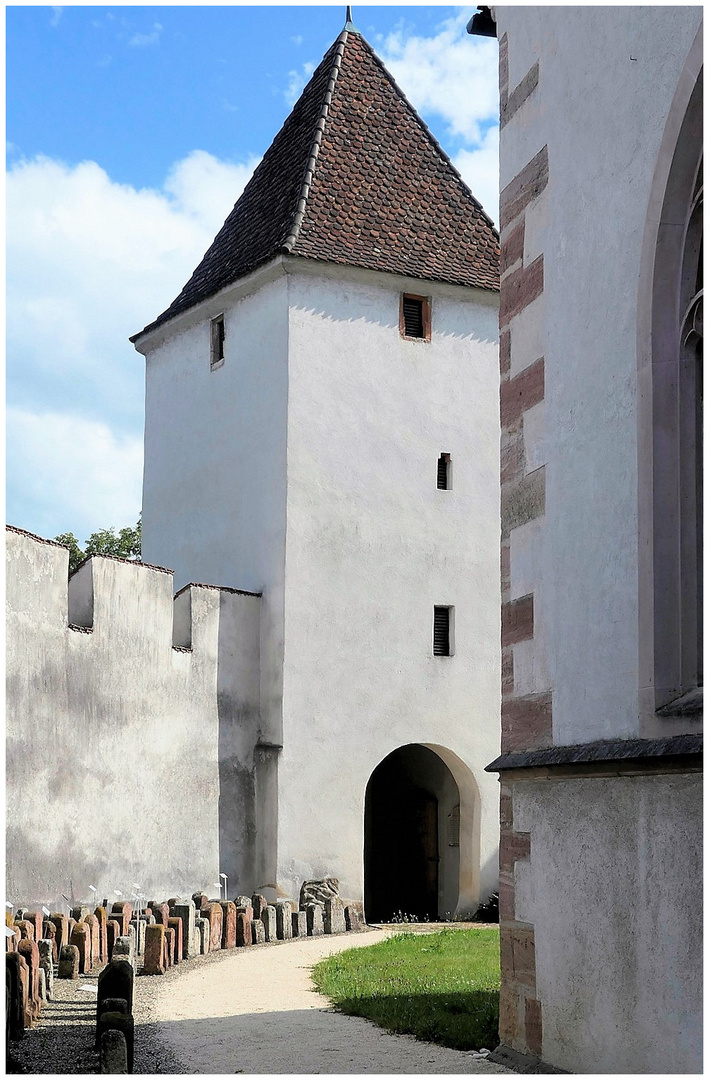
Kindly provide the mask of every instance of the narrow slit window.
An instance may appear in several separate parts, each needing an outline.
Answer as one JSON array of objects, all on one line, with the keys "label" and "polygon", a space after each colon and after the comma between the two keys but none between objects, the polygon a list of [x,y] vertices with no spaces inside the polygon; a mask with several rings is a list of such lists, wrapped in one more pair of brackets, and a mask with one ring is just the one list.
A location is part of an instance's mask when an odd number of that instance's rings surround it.
[{"label": "narrow slit window", "polygon": [[211,342],[210,365],[212,369],[223,363],[225,354],[224,349],[225,336],[224,315],[219,315],[211,320]]},{"label": "narrow slit window", "polygon": [[430,341],[430,302],[428,298],[409,294],[402,294],[400,310],[400,332],[402,337],[414,340]]},{"label": "narrow slit window", "polygon": [[437,468],[437,488],[443,490],[448,490],[451,486],[451,455],[443,452],[438,459]]},{"label": "narrow slit window", "polygon": [[433,642],[433,654],[436,656],[451,656],[451,608],[446,606],[434,606],[434,613]]}]

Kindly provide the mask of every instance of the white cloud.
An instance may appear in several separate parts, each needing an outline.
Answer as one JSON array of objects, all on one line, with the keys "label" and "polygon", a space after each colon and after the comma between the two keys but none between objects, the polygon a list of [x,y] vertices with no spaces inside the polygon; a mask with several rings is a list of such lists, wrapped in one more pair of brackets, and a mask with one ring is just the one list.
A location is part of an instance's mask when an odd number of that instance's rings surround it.
[{"label": "white cloud", "polygon": [[157,43],[163,28],[160,23],[154,23],[152,30],[148,33],[136,33],[128,41],[129,46],[134,47],[143,47]]},{"label": "white cloud", "polygon": [[61,18],[64,10],[63,6],[52,6],[52,15],[50,19],[50,25],[55,28],[58,25]]},{"label": "white cloud", "polygon": [[475,196],[482,204],[486,212],[496,223],[498,219],[499,197],[499,161],[498,157],[499,137],[499,127],[495,125],[488,129],[480,145],[474,149],[463,149],[453,159],[454,164]]},{"label": "white cloud", "polygon": [[310,62],[305,62],[302,66],[301,70],[291,70],[289,73],[289,82],[284,94],[284,98],[291,109],[300,96],[306,84],[309,80],[315,69],[316,65]]},{"label": "white cloud", "polygon": [[13,487],[21,483],[23,488],[22,497],[31,509],[32,530],[51,537],[65,531],[72,531],[82,543],[95,529],[113,527],[119,528],[135,522],[140,512],[143,456],[142,437],[115,434],[106,424],[56,412],[35,412],[11,407],[7,409],[8,463],[11,497]]},{"label": "white cloud", "polygon": [[466,9],[457,15],[442,22],[432,37],[409,36],[402,27],[384,38],[378,50],[385,65],[419,113],[431,113],[441,116],[448,126],[450,134],[475,143],[481,139],[481,125],[498,117],[498,53],[497,42],[473,38],[466,34],[465,27],[470,11]]},{"label": "white cloud", "polygon": [[[12,165],[7,177],[7,362],[9,410],[20,410],[8,431],[12,481],[7,510],[14,524],[51,535],[73,526],[65,520],[65,487],[55,483],[57,417],[83,416],[86,422],[100,419],[115,440],[142,439],[143,362],[126,339],[155,317],[176,297],[224,221],[256,164],[255,158],[241,164],[224,162],[203,151],[195,151],[172,167],[162,190],[140,189],[114,182],[94,161],[72,166],[44,157]],[[81,485],[82,498],[69,500],[72,508],[84,504],[84,513],[107,512],[117,477],[101,477],[101,468],[91,466]],[[50,429],[27,418],[50,414],[55,417]],[[122,523],[119,507],[103,523]],[[41,526],[37,519],[40,490],[44,501]],[[26,452],[30,437],[35,445],[31,455]]]}]

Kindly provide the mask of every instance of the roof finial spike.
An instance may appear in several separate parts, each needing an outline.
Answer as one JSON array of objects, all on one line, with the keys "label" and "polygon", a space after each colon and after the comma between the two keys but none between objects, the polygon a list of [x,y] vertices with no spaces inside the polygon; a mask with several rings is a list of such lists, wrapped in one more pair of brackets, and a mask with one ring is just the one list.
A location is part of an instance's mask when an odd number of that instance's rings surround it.
[{"label": "roof finial spike", "polygon": [[347,4],[346,7],[346,21],[344,29],[350,31],[357,31],[352,20],[352,10],[351,5]]}]

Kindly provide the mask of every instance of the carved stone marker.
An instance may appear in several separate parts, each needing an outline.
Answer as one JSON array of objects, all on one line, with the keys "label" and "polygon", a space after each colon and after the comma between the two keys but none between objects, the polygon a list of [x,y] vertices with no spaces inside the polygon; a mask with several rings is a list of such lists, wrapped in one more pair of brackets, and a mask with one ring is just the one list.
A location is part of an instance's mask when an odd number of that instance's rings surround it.
[{"label": "carved stone marker", "polygon": [[78,979],[79,975],[79,950],[75,945],[71,944],[62,947],[59,958],[58,973],[58,978]]},{"label": "carved stone marker", "polygon": [[222,949],[233,948],[237,943],[237,908],[233,901],[226,900],[220,902],[223,915],[222,938]]},{"label": "carved stone marker", "polygon": [[97,1033],[100,1046],[104,1036],[108,1031],[115,1030],[121,1032],[125,1039],[127,1054],[127,1071],[132,1074],[133,1068],[134,1024],[134,1017],[118,1012],[103,1012],[99,1019],[97,1026]]},{"label": "carved stone marker", "polygon": [[319,903],[324,905],[327,900],[339,896],[339,879],[333,877],[323,879],[304,881],[300,889],[299,908],[304,911],[309,903]]},{"label": "carved stone marker", "polygon": [[107,954],[109,961],[112,957],[114,948],[116,942],[121,935],[120,932],[121,929],[120,924],[117,920],[109,919],[106,926],[107,938]]},{"label": "carved stone marker", "polygon": [[28,1005],[34,1019],[39,1017],[41,1009],[41,1002],[39,988],[39,952],[37,944],[33,941],[26,939],[20,942],[18,949],[19,954],[24,958],[28,967]]},{"label": "carved stone marker", "polygon": [[41,911],[27,911],[24,916],[24,921],[31,923],[34,930],[33,941],[38,942],[42,936],[43,915]]},{"label": "carved stone marker", "polygon": [[252,943],[253,945],[265,943],[265,929],[264,924],[261,918],[256,918],[251,921],[251,926]]},{"label": "carved stone marker", "polygon": [[244,946],[251,946],[252,940],[251,921],[242,910],[236,916],[235,931],[236,929],[236,945],[241,947]]},{"label": "carved stone marker", "polygon": [[200,911],[208,906],[209,900],[207,896],[202,892],[196,892],[192,897],[196,910]]},{"label": "carved stone marker", "polygon": [[291,918],[292,922],[292,935],[294,938],[307,936],[307,916],[305,911],[292,912]]},{"label": "carved stone marker", "polygon": [[56,929],[55,925],[52,921],[45,919],[42,929],[42,936],[41,940],[46,940],[50,941],[52,948],[51,952],[53,962],[58,962],[58,952],[56,938]]},{"label": "carved stone marker", "polygon": [[253,919],[260,919],[262,912],[267,905],[267,900],[262,894],[254,894],[251,898],[251,905],[253,909]]},{"label": "carved stone marker", "polygon": [[18,952],[6,953],[7,1003],[6,1002],[7,1032],[10,1040],[17,1041],[23,1037],[28,1016],[28,971],[26,963]]},{"label": "carved stone marker", "polygon": [[277,920],[275,907],[271,905],[267,905],[263,910],[261,915],[261,919],[264,925],[265,937],[266,942],[274,941],[277,937]]},{"label": "carved stone marker", "polygon": [[235,898],[235,905],[237,909],[251,907],[252,903],[251,898],[243,895],[240,895]]},{"label": "carved stone marker", "polygon": [[127,1041],[124,1033],[114,1028],[109,1028],[102,1033],[100,1044],[100,1074],[128,1074],[128,1064]]},{"label": "carved stone marker", "polygon": [[183,945],[182,938],[183,928],[182,919],[175,917],[170,917],[168,921],[168,929],[174,931],[174,963],[181,963],[183,958]]},{"label": "carved stone marker", "polygon": [[97,1021],[102,1011],[106,1011],[104,1003],[107,999],[117,998],[125,1001],[128,1013],[132,1013],[133,1002],[134,972],[132,967],[127,961],[119,959],[113,959],[99,974],[97,982],[97,996],[96,1015]]},{"label": "carved stone marker", "polygon": [[90,907],[86,905],[80,905],[72,908],[71,911],[71,917],[78,923],[82,921],[86,915],[90,914]]},{"label": "carved stone marker", "polygon": [[344,910],[345,923],[347,931],[358,931],[362,929],[364,924],[362,914],[359,909],[351,905],[347,905]]},{"label": "carved stone marker", "polygon": [[132,967],[135,966],[135,958],[134,941],[132,935],[119,936],[114,945],[112,956],[112,961],[120,959],[129,963]]},{"label": "carved stone marker", "polygon": [[292,912],[292,906],[290,901],[286,900],[280,900],[275,903],[276,915],[276,935],[278,940],[290,940],[292,937],[292,922],[291,918]]},{"label": "carved stone marker", "polygon": [[209,952],[210,928],[209,920],[200,916],[196,921],[196,932],[199,938],[199,951],[202,956]]},{"label": "carved stone marker", "polygon": [[201,910],[202,917],[207,918],[210,924],[210,952],[221,949],[223,915],[221,906],[219,902],[212,902],[205,908]]},{"label": "carved stone marker", "polygon": [[324,906],[318,903],[312,903],[307,905],[306,911],[307,927],[307,932],[308,936],[321,936],[324,932]]},{"label": "carved stone marker", "polygon": [[61,950],[61,948],[69,943],[68,924],[68,920],[67,916],[61,913],[52,913],[51,920],[54,924],[56,929],[56,937],[58,954]]},{"label": "carved stone marker", "polygon": [[85,974],[89,972],[90,968],[90,928],[84,923],[77,923],[73,929],[70,938],[70,944],[77,947],[79,954],[79,970],[80,974]]},{"label": "carved stone marker", "polygon": [[127,936],[132,914],[132,905],[128,902],[114,902],[112,906],[112,911],[111,918],[117,920],[121,925],[121,936]]},{"label": "carved stone marker", "polygon": [[344,914],[344,907],[342,901],[338,895],[325,901],[324,922],[324,928],[325,934],[331,934],[344,933],[346,929]]},{"label": "carved stone marker", "polygon": [[34,941],[35,928],[33,923],[27,920],[20,920],[16,922],[16,924],[20,931],[21,939]]},{"label": "carved stone marker", "polygon": [[84,919],[84,923],[89,927],[90,931],[91,965],[98,963],[100,958],[100,927],[97,917],[93,914],[87,914]]},{"label": "carved stone marker", "polygon": [[165,930],[166,954],[166,966],[172,966],[176,963],[175,954],[175,940],[176,936],[174,928],[168,926]]},{"label": "carved stone marker", "polygon": [[54,963],[53,950],[55,946],[54,942],[49,939],[41,939],[37,944],[38,946],[40,968],[44,971],[46,984],[47,998],[51,1001],[54,995]]},{"label": "carved stone marker", "polygon": [[108,950],[107,931],[108,915],[105,907],[98,905],[95,909],[94,914],[98,922],[99,930],[99,958],[102,963],[107,963],[109,958]]},{"label": "carved stone marker", "polygon": [[143,974],[148,975],[161,975],[165,973],[164,955],[165,949],[165,928],[162,924],[156,923],[147,927],[146,932],[146,938]]},{"label": "carved stone marker", "polygon": [[196,940],[195,928],[195,922],[196,916],[195,907],[192,901],[182,901],[175,905],[175,916],[182,920],[182,954],[185,959],[190,959],[200,953],[199,944]]}]

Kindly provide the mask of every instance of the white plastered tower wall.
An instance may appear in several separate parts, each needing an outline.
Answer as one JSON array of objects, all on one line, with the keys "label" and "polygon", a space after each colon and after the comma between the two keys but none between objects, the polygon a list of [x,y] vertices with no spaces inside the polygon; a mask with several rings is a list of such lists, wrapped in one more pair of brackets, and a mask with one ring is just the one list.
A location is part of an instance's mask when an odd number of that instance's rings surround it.
[{"label": "white plastered tower wall", "polygon": [[[373,769],[393,750],[408,743],[439,744],[456,754],[470,771],[477,791],[473,836],[475,869],[458,896],[458,882],[439,881],[440,914],[471,911],[496,888],[496,787],[482,769],[500,744],[495,720],[499,707],[499,592],[496,575],[499,508],[496,431],[497,306],[495,294],[295,260],[289,264],[289,384],[283,748],[279,768],[279,884],[292,893],[302,879],[331,873],[340,878],[342,894],[361,900],[363,889],[363,830],[365,790]],[[400,296],[404,292],[431,297],[431,342],[406,340],[399,333]],[[455,655],[443,658],[432,654],[433,607],[438,604],[455,607]],[[451,454],[452,490],[436,489],[436,464],[441,453]],[[469,867],[474,853],[467,849],[460,857]]]},{"label": "white plastered tower wall", "polygon": [[[336,875],[344,896],[362,901],[364,800],[368,779],[379,762],[400,745],[420,743],[437,747],[459,784],[463,820],[460,883],[441,873],[439,913],[468,913],[496,887],[497,789],[483,767],[499,751],[499,637],[497,433],[497,302],[493,293],[293,259],[281,260],[166,327],[146,342],[147,364],[144,555],[173,564],[177,583],[200,578],[262,592],[261,726],[258,752],[263,760],[256,825],[259,879],[244,887],[275,885],[280,895],[295,895],[303,878]],[[402,292],[431,297],[431,342],[403,340],[398,325]],[[433,605],[455,606],[455,655],[432,656]],[[209,321],[218,312],[225,315],[224,366],[209,370]],[[452,490],[436,489],[436,465],[441,452],[452,455]]]}]

